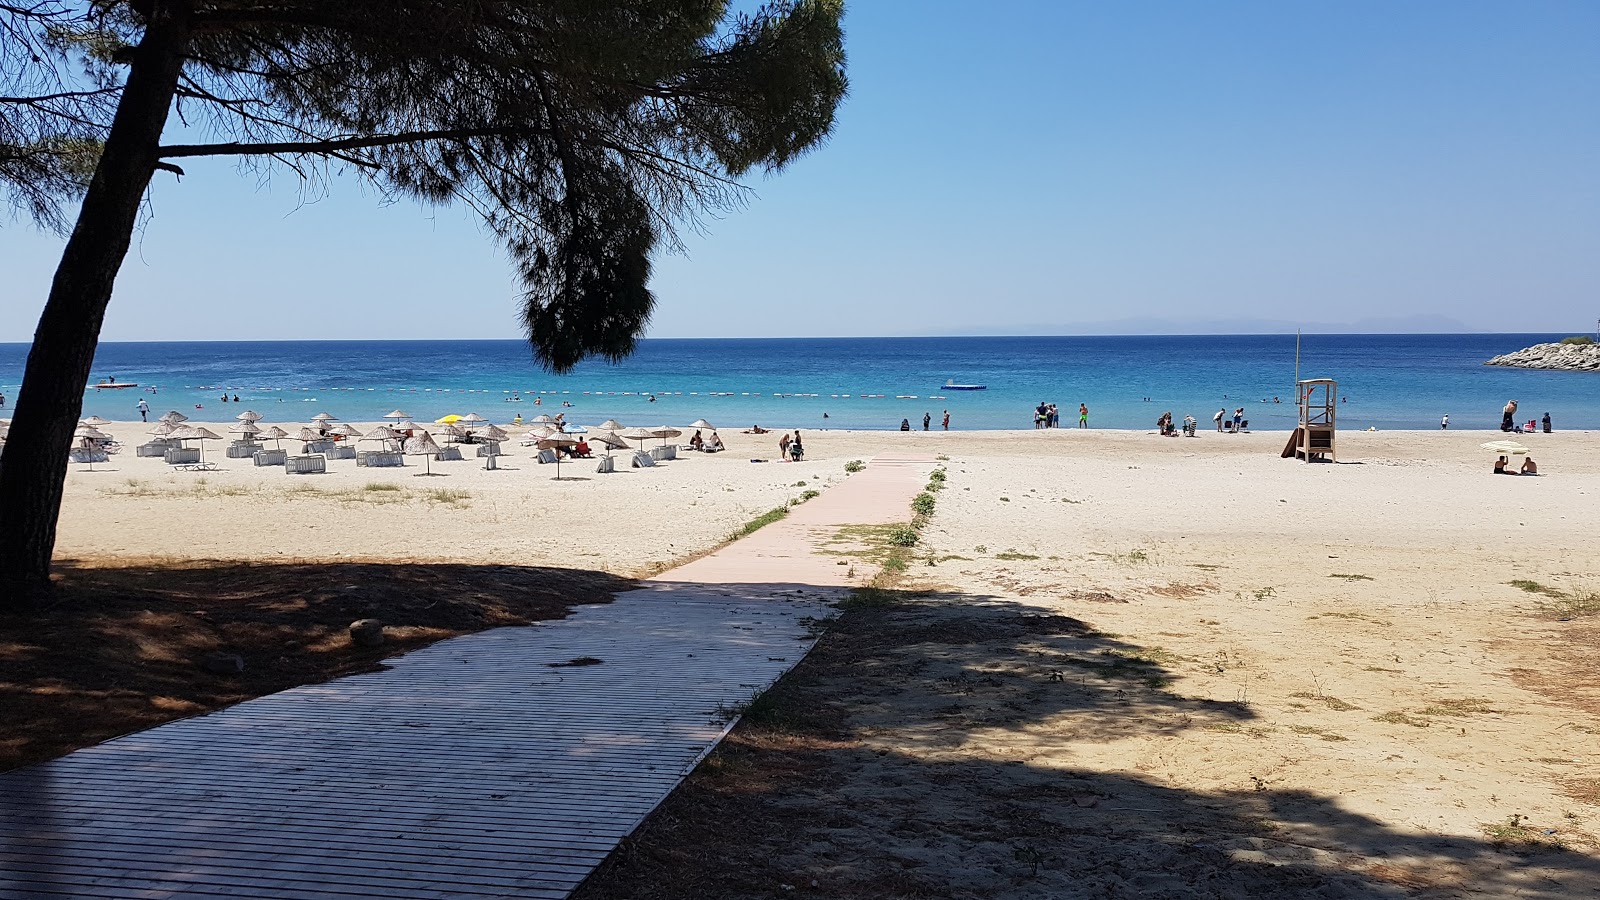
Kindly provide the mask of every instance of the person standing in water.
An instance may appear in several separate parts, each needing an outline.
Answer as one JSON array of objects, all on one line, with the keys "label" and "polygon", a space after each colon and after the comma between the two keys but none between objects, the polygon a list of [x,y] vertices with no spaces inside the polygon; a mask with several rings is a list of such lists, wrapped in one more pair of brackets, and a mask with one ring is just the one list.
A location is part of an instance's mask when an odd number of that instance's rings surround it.
[{"label": "person standing in water", "polygon": [[1086,404],[1080,403],[1078,428],[1088,428],[1088,410]]},{"label": "person standing in water", "polygon": [[[943,410],[942,425],[943,430],[948,431],[950,420],[950,415],[948,410]],[[1548,414],[1546,418],[1548,422]]]},{"label": "person standing in water", "polygon": [[923,429],[925,432],[930,430],[931,414],[925,411],[923,419]]},{"label": "person standing in water", "polygon": [[1449,418],[1448,414],[1442,415],[1441,426],[1441,430],[1447,430],[1449,426]]}]

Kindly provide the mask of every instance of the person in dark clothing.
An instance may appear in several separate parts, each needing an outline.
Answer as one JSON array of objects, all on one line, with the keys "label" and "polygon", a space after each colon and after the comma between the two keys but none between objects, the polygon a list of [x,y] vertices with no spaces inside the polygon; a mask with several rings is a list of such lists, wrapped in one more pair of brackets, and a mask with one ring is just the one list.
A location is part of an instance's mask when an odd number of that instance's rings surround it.
[{"label": "person in dark clothing", "polygon": [[1547,434],[1552,432],[1552,424],[1550,415],[1547,411],[1542,417],[1542,431]]},{"label": "person in dark clothing", "polygon": [[923,418],[923,431],[930,431],[931,414],[926,411]]}]

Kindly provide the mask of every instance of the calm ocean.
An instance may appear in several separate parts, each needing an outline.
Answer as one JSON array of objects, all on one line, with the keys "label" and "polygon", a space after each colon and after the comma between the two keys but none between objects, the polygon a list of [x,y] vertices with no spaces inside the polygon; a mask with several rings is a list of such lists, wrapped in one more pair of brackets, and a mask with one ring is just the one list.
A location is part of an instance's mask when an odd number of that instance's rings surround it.
[{"label": "calm ocean", "polygon": [[[616,418],[629,425],[682,424],[703,417],[722,427],[892,429],[905,417],[918,427],[925,411],[937,422],[948,409],[953,429],[1031,428],[1031,410],[1040,400],[1058,403],[1064,425],[1075,425],[1077,404],[1087,403],[1092,427],[1151,428],[1163,410],[1209,422],[1217,408],[1243,406],[1255,429],[1292,428],[1295,336],[1245,336],[980,337],[816,339],[659,339],[643,341],[637,354],[622,364],[588,363],[560,378],[538,370],[521,341],[106,343],[101,345],[93,375],[140,383],[141,390],[87,391],[83,414],[128,420],[141,396],[159,413],[174,408],[200,420],[228,420],[248,405],[273,422],[303,422],[322,410],[347,421],[370,421],[399,406],[422,422],[450,413],[477,412],[497,422],[559,409],[569,401],[568,419],[582,424]],[[1489,357],[1561,335],[1306,335],[1302,345],[1302,376],[1338,379],[1342,428],[1437,429],[1440,416],[1449,413],[1453,428],[1495,428],[1506,399],[1517,398],[1526,419],[1550,412],[1558,429],[1600,429],[1600,374],[1505,369],[1481,365]],[[0,344],[0,392],[12,403],[28,349],[26,344]],[[989,385],[981,392],[943,392],[946,380]],[[245,406],[218,403],[221,393],[238,394]]]}]

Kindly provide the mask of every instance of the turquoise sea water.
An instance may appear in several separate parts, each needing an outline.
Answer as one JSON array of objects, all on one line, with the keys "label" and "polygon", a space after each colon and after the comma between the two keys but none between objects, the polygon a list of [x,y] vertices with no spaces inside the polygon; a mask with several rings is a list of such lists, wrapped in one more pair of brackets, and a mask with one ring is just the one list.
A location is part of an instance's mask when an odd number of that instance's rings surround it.
[{"label": "turquoise sea water", "polygon": [[[1032,409],[1040,400],[1058,403],[1064,425],[1075,425],[1078,403],[1087,403],[1092,427],[1151,428],[1164,410],[1208,422],[1218,408],[1244,406],[1254,429],[1292,428],[1295,336],[1160,336],[646,340],[636,355],[618,366],[595,361],[559,378],[540,371],[521,341],[108,343],[100,346],[93,377],[140,383],[140,390],[87,391],[82,415],[126,420],[142,396],[157,414],[173,408],[201,420],[228,420],[247,407],[263,413],[269,422],[304,422],[321,410],[348,421],[370,421],[398,407],[424,422],[451,413],[476,412],[498,422],[563,410],[578,424],[616,418],[629,425],[682,424],[702,417],[723,428],[770,427],[889,429],[930,412],[935,428],[946,409],[953,429],[1030,428]],[[1600,374],[1505,369],[1481,365],[1489,357],[1562,335],[1306,335],[1302,344],[1302,376],[1338,379],[1342,428],[1437,428],[1441,414],[1450,414],[1452,428],[1496,428],[1506,399],[1520,399],[1523,420],[1550,412],[1558,429],[1600,429]],[[11,405],[25,360],[27,344],[0,344],[0,391]],[[989,385],[985,392],[946,392],[940,386],[949,380]],[[223,392],[241,397],[241,406],[218,402]]]}]

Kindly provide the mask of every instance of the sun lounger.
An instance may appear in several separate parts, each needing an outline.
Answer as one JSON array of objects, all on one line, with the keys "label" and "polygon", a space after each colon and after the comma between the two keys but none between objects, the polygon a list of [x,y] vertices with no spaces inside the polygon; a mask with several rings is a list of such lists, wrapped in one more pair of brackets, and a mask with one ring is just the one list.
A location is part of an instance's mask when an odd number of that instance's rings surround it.
[{"label": "sun lounger", "polygon": [[231,442],[226,449],[226,458],[252,458],[255,453],[262,449],[261,445],[257,442],[240,440]]},{"label": "sun lounger", "polygon": [[100,449],[88,449],[80,448],[69,451],[69,461],[75,463],[101,463],[109,461],[108,454]]},{"label": "sun lounger", "polygon": [[326,459],[354,459],[357,452],[355,448],[346,444],[339,444],[332,447],[323,454]]},{"label": "sun lounger", "polygon": [[463,458],[459,447],[455,446],[451,446],[442,448],[439,453],[435,454],[435,461],[461,461]]},{"label": "sun lounger", "polygon": [[286,458],[285,467],[286,474],[317,474],[326,472],[326,458],[321,455],[303,455]]},{"label": "sun lounger", "polygon": [[167,464],[176,466],[197,464],[200,460],[200,450],[193,448],[173,448],[167,450],[163,455],[164,460]]},{"label": "sun lounger", "polygon": [[155,440],[136,446],[136,457],[163,457],[168,450],[174,449],[177,445],[172,442],[161,440]]},{"label": "sun lounger", "polygon": [[481,458],[485,457],[501,455],[500,447],[500,443],[495,441],[489,441],[477,446],[476,451],[476,455]]},{"label": "sun lounger", "polygon": [[484,470],[497,470],[497,456],[489,456],[484,458]]},{"label": "sun lounger", "polygon": [[596,472],[601,474],[614,472],[614,460],[608,456],[601,456],[598,461]]},{"label": "sun lounger", "polygon": [[263,449],[257,451],[252,457],[256,467],[284,465],[287,458],[287,451],[280,449]]},{"label": "sun lounger", "polygon": [[537,459],[540,464],[549,464],[557,462],[557,457],[556,452],[552,449],[546,449],[538,452]]},{"label": "sun lounger", "polygon": [[632,459],[632,466],[638,468],[655,467],[656,461],[650,454],[643,451],[634,451]]}]

